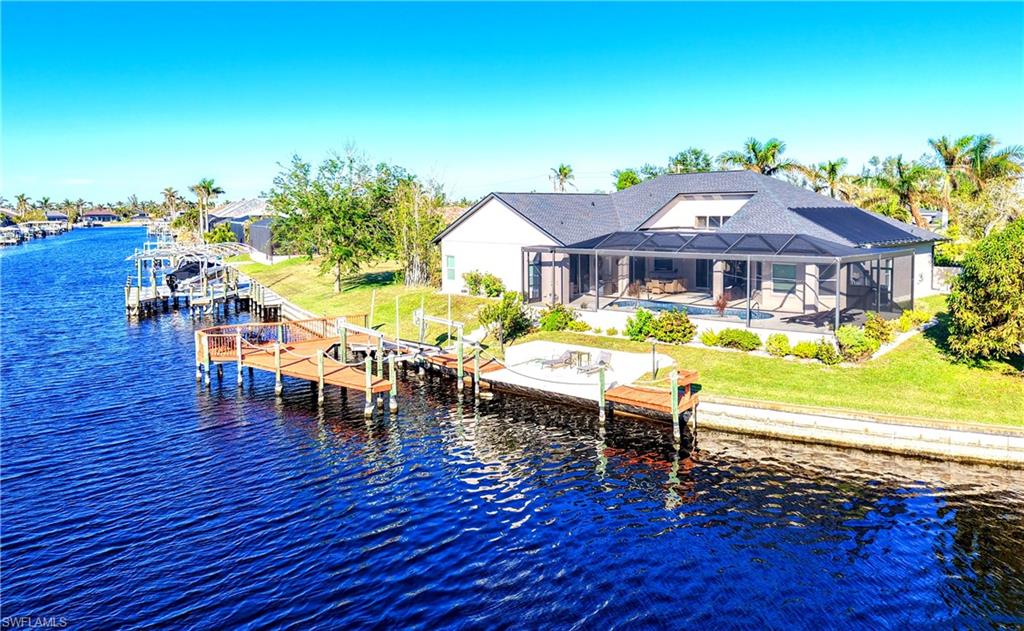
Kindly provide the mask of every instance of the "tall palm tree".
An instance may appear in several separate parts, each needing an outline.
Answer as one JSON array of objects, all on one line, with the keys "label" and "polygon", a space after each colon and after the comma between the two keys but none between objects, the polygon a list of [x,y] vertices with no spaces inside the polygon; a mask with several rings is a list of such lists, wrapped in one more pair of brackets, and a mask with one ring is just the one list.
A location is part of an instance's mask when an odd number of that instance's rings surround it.
[{"label": "tall palm tree", "polygon": [[969,161],[967,174],[976,189],[976,193],[983,191],[988,183],[994,180],[1005,177],[1018,177],[1024,174],[1024,167],[1022,163],[1024,159],[1024,147],[1017,145],[1011,145],[999,150],[994,149],[999,144],[991,134],[976,136],[974,144],[969,148]]},{"label": "tall palm tree", "polygon": [[197,184],[190,186],[190,191],[196,195],[199,208],[199,222],[200,238],[208,229],[208,203],[225,192],[221,187],[217,186],[212,178],[203,178]]},{"label": "tall palm tree", "polygon": [[172,187],[166,187],[162,192],[165,208],[169,214],[173,216],[177,209],[179,198],[179,193]]},{"label": "tall palm tree", "polygon": [[39,208],[44,214],[50,210],[52,210],[53,206],[51,199],[47,196],[44,196],[40,198],[38,205]]},{"label": "tall palm tree", "polygon": [[744,144],[743,149],[723,152],[717,159],[722,167],[734,167],[749,170],[769,176],[798,170],[799,166],[795,161],[781,158],[786,148],[785,143],[776,138],[771,138],[763,143],[752,137]]},{"label": "tall palm tree", "polygon": [[571,182],[574,178],[573,170],[570,165],[562,163],[555,168],[551,169],[552,174],[550,177],[554,185],[555,192],[564,192],[567,184],[575,189],[575,185]]},{"label": "tall palm tree", "polygon": [[944,170],[943,185],[943,204],[950,222],[955,222],[951,197],[959,188],[961,181],[969,172],[970,160],[970,148],[975,142],[975,135],[966,135],[952,140],[946,136],[935,139],[929,139],[929,144],[935,152]]},{"label": "tall palm tree", "polygon": [[887,160],[882,169],[876,174],[862,178],[866,183],[874,187],[875,195],[869,194],[864,203],[870,205],[884,204],[890,198],[895,198],[900,205],[909,211],[916,225],[921,228],[927,228],[927,224],[920,210],[923,204],[941,204],[942,197],[933,190],[937,174],[936,170],[916,162],[904,162],[901,154],[895,158]]},{"label": "tall palm tree", "polygon": [[19,194],[15,196],[16,204],[16,209],[19,215],[24,215],[30,208],[30,200],[31,198],[24,194]]},{"label": "tall palm tree", "polygon": [[851,195],[851,178],[843,172],[848,163],[847,158],[840,158],[835,160],[829,160],[811,165],[799,165],[796,170],[805,178],[807,187],[817,193],[827,192],[833,199],[849,199]]}]

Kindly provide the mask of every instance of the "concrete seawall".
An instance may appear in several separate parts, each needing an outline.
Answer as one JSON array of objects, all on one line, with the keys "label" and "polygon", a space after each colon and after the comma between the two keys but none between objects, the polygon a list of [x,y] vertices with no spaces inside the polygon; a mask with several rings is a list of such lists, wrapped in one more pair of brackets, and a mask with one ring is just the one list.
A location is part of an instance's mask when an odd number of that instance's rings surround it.
[{"label": "concrete seawall", "polygon": [[936,458],[995,464],[1024,469],[1024,431],[1011,427],[945,424],[937,422],[896,419],[882,419],[825,410],[810,412],[779,409],[771,404],[759,405],[752,402],[739,403],[704,399],[698,410],[698,426],[753,435]]}]

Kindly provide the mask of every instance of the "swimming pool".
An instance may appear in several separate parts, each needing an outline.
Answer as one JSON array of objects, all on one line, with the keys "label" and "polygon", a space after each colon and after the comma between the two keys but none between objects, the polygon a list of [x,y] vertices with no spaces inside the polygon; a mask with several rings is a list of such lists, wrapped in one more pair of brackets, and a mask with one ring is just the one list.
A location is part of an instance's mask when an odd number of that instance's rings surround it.
[{"label": "swimming pool", "polygon": [[[680,304],[662,301],[648,300],[621,299],[613,302],[611,306],[626,309],[643,308],[652,311],[669,311],[674,310],[683,311],[692,316],[719,316],[719,311],[714,308]],[[724,312],[724,317],[734,317],[744,321],[747,317],[747,309],[727,308]],[[770,319],[772,315],[768,312],[757,310],[751,310],[751,319],[756,320]]]}]

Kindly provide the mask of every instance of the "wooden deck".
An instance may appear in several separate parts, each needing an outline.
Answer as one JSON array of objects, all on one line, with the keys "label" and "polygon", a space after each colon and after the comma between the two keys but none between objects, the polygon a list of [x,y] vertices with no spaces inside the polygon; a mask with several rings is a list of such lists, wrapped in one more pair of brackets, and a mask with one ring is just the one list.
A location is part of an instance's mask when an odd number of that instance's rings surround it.
[{"label": "wooden deck", "polygon": [[[435,365],[446,369],[457,370],[458,362],[458,358],[456,353],[443,353],[441,354],[427,356],[427,361]],[[489,358],[480,363],[480,373],[484,374],[505,368],[497,359]],[[467,348],[463,358],[463,368],[465,373],[470,374],[474,374],[474,368],[472,355],[469,348]]]},{"label": "wooden deck", "polygon": [[[605,393],[605,397],[608,402],[616,403],[642,409],[646,409],[668,414],[672,413],[671,392],[669,388],[661,388],[632,385],[620,385],[609,389]],[[693,371],[679,371],[677,383],[679,387],[678,411],[681,413],[694,408],[699,404],[699,397],[691,393],[691,387],[698,379],[700,373]]]},{"label": "wooden deck", "polygon": [[[282,347],[281,356],[281,375],[317,383],[319,382],[318,367],[315,357],[316,350],[324,351],[334,345],[325,339],[303,343],[299,343]],[[366,383],[366,372],[354,366],[343,365],[332,359],[324,358],[324,385],[332,385],[355,390],[364,390]],[[260,348],[242,354],[242,366],[271,372],[275,372],[275,358],[273,349]],[[381,377],[371,376],[371,393],[381,393],[390,391],[390,381]]]}]

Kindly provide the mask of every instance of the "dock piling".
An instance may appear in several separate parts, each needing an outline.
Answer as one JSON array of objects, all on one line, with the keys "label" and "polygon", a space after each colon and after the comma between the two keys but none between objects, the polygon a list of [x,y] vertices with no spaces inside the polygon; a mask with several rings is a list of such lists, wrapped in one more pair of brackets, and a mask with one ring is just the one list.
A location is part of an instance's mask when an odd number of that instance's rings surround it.
[{"label": "dock piling", "polygon": [[324,401],[324,380],[325,376],[324,365],[324,353],[319,351],[317,353],[317,365],[318,387],[318,405],[322,405]]},{"label": "dock piling", "polygon": [[480,372],[479,367],[479,355],[480,347],[479,344],[474,345],[473,368],[474,397],[479,398],[480,394],[480,389],[479,384],[480,380],[479,376]]},{"label": "dock piling", "polygon": [[389,357],[389,373],[390,381],[389,404],[389,411],[394,414],[398,409],[397,390],[397,378],[395,353],[391,353]]},{"label": "dock piling", "polygon": [[275,341],[274,346],[275,383],[275,395],[280,397],[283,391],[281,371],[281,345],[279,341]]},{"label": "dock piling", "polygon": [[681,439],[681,428],[679,420],[678,376],[677,370],[673,369],[670,374],[670,392],[673,435],[673,440],[674,444],[679,444]]},{"label": "dock piling", "polygon": [[373,411],[372,388],[372,371],[371,358],[368,353],[365,358],[365,365],[364,369],[365,375],[365,397],[364,416],[368,418],[372,416]]},{"label": "dock piling", "polygon": [[211,382],[211,361],[209,349],[209,341],[208,337],[204,335],[202,338],[203,359],[205,375],[205,383],[208,387]]},{"label": "dock piling", "polygon": [[243,369],[242,362],[243,358],[242,353],[242,338],[241,333],[237,333],[235,338],[236,352],[236,362],[237,368],[236,372],[237,382],[237,386],[240,390],[243,386]]},{"label": "dock piling", "polygon": [[464,388],[464,355],[463,340],[461,331],[460,329],[457,341],[457,391],[462,392]]},{"label": "dock piling", "polygon": [[384,351],[383,340],[383,336],[377,338],[376,358],[377,374],[378,377],[383,378]]},{"label": "dock piling", "polygon": [[599,419],[604,422],[606,415],[605,386],[605,369],[603,365],[599,370],[599,377],[598,381],[599,389]]},{"label": "dock piling", "polygon": [[202,378],[202,334],[197,330],[194,335],[195,340],[196,360],[196,366],[195,377],[196,383],[200,383]]}]

